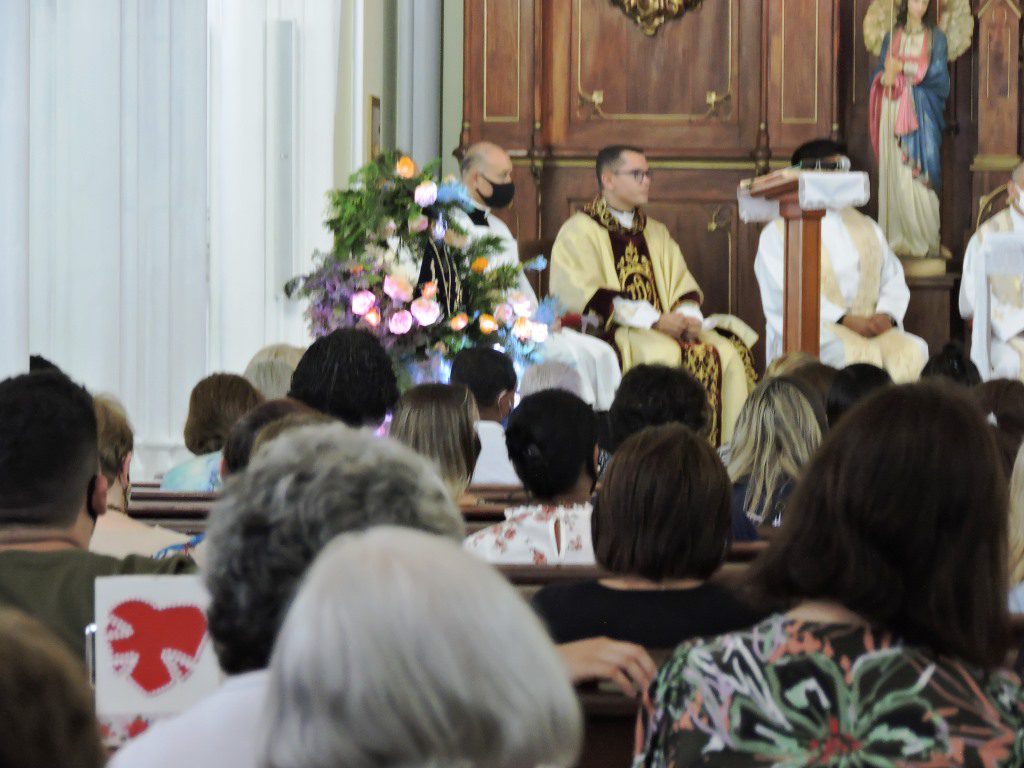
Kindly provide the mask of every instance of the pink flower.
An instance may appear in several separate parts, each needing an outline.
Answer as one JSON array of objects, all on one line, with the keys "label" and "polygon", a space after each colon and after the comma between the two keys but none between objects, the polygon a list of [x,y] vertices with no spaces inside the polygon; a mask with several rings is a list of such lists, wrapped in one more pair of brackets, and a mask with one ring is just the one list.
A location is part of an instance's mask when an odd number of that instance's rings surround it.
[{"label": "pink flower", "polygon": [[409,281],[403,276],[394,274],[385,276],[383,287],[383,291],[394,301],[400,303],[409,302],[412,298],[413,292],[413,288]]},{"label": "pink flower", "polygon": [[409,332],[413,324],[413,315],[407,310],[401,310],[390,317],[388,323],[388,327],[391,333],[398,335],[402,335]]},{"label": "pink flower", "polygon": [[412,233],[420,233],[425,231],[429,226],[429,221],[425,215],[421,214],[410,218],[408,222],[409,231]]},{"label": "pink flower", "polygon": [[431,205],[437,200],[438,186],[432,181],[428,180],[420,183],[414,190],[414,199],[417,204],[422,207],[426,207]]},{"label": "pink flower", "polygon": [[502,325],[508,325],[515,319],[515,313],[513,307],[507,303],[503,303],[496,307],[494,314],[495,319]]},{"label": "pink flower", "polygon": [[436,301],[424,298],[420,298],[412,302],[410,309],[413,316],[421,326],[428,326],[434,324],[439,318],[441,314],[440,306]]},{"label": "pink flower", "polygon": [[372,292],[365,290],[361,290],[352,295],[350,303],[353,314],[360,316],[365,316],[374,306],[376,302],[376,298]]}]

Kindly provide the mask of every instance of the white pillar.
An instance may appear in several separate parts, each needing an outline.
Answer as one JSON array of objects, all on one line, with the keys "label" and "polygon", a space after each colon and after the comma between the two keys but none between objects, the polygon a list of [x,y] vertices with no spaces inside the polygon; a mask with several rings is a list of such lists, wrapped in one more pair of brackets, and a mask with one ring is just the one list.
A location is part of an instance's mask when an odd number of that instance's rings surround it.
[{"label": "white pillar", "polygon": [[27,370],[29,353],[28,299],[29,287],[29,129],[29,0],[0,0],[0,89],[0,379]]},{"label": "white pillar", "polygon": [[443,10],[441,0],[418,0],[414,2],[399,3],[397,23],[396,145],[408,152],[421,165],[438,157],[441,153],[441,104],[442,22]]}]

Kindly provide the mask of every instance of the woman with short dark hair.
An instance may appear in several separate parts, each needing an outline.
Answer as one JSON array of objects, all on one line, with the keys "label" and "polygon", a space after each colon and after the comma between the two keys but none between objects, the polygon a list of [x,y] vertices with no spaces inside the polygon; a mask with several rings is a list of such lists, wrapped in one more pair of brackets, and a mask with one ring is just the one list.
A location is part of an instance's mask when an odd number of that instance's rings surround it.
[{"label": "woman with short dark hair", "polygon": [[997,671],[1008,649],[1007,576],[1007,486],[996,445],[976,404],[947,385],[919,384],[881,389],[847,413],[816,454],[792,496],[780,534],[749,574],[751,596],[779,611],[751,629],[682,645],[663,667],[652,689],[655,699],[644,720],[644,748],[637,761],[647,766],[710,764],[724,766],[760,764],[813,765],[925,765],[1019,765],[1024,751],[1024,699],[1019,678]]},{"label": "woman with short dark hair", "polygon": [[669,648],[686,639],[750,625],[757,618],[722,587],[704,581],[723,563],[730,538],[730,483],[724,467],[707,440],[679,423],[645,429],[626,440],[617,451],[603,477],[591,521],[596,562],[609,572],[607,579],[545,587],[536,594],[532,603],[547,623],[555,641],[561,643],[598,635],[655,648]]},{"label": "woman with short dark hair", "polygon": [[464,542],[467,550],[487,561],[508,564],[592,564],[594,560],[590,531],[591,507],[589,501],[596,478],[596,416],[588,404],[571,392],[552,389],[525,397],[510,417],[505,435],[508,454],[518,476],[533,498],[533,503],[506,510],[506,520],[473,534]]}]

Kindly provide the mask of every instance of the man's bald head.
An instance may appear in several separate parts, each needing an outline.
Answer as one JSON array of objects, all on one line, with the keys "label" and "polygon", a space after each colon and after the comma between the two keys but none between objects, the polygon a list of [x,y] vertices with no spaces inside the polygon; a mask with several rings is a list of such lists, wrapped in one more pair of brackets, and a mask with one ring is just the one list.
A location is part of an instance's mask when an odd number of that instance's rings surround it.
[{"label": "man's bald head", "polygon": [[494,193],[494,186],[509,184],[512,180],[512,162],[507,152],[493,142],[481,141],[470,146],[466,151],[461,164],[462,181],[475,201],[483,205],[487,205],[487,199]]}]

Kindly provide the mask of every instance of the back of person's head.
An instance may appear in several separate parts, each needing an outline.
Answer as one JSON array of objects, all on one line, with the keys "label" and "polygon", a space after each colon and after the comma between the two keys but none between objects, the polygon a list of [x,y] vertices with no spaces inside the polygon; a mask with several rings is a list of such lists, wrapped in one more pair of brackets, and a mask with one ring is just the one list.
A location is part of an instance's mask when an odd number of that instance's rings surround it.
[{"label": "back of person's head", "polygon": [[185,445],[193,454],[200,455],[216,452],[222,449],[235,423],[248,412],[263,402],[263,397],[249,381],[235,374],[217,373],[206,377],[196,384],[190,395],[189,406],[184,432]]},{"label": "back of person's head", "polygon": [[0,527],[25,526],[51,528],[67,528],[74,524],[80,511],[87,502],[91,485],[98,472],[97,424],[92,399],[88,392],[61,373],[44,371],[17,376],[0,382]]},{"label": "back of person's head", "polygon": [[731,533],[731,489],[727,473],[716,452],[704,438],[680,423],[644,429],[627,439],[617,450],[603,476],[601,488],[597,495],[592,520],[593,544],[597,563],[613,573],[638,576],[654,581],[684,578],[708,578],[724,560]]},{"label": "back of person's head", "polygon": [[29,373],[44,372],[62,372],[58,366],[42,355],[31,355],[29,362]]},{"label": "back of person's head", "polygon": [[292,414],[301,413],[315,413],[312,409],[297,401],[285,398],[267,401],[253,408],[235,422],[223,447],[223,455],[225,475],[237,472],[245,468],[250,460],[257,434],[269,424]]},{"label": "back of person's head", "polygon": [[339,329],[318,339],[306,350],[293,374],[288,395],[351,426],[380,425],[399,398],[397,380],[391,360],[379,342],[367,331],[352,329]]},{"label": "back of person's head", "polygon": [[284,398],[289,390],[292,376],[305,351],[303,348],[285,344],[273,344],[260,349],[247,364],[243,376],[268,400]]},{"label": "back of person's head", "polygon": [[92,398],[97,422],[98,447],[101,472],[110,484],[123,475],[127,468],[125,464],[133,450],[133,431],[123,407],[115,398],[105,395],[97,395]]},{"label": "back of person's head", "polygon": [[680,422],[699,434],[706,435],[710,426],[710,408],[704,388],[694,377],[682,369],[659,365],[639,365],[630,369],[624,376],[616,394],[609,412],[609,416],[613,449],[617,449],[627,438],[646,427]]},{"label": "back of person's head", "polygon": [[815,359],[799,366],[777,378],[784,378],[793,383],[805,394],[819,419],[823,432],[827,430],[828,423],[826,412],[826,405],[829,391],[838,369]]},{"label": "back of person's head", "polygon": [[569,392],[582,399],[584,394],[584,385],[580,373],[573,367],[563,362],[557,361],[546,361],[529,367],[525,370],[520,387],[520,394],[524,397],[547,390],[558,389]]},{"label": "back of person's head", "polygon": [[957,384],[967,387],[974,387],[981,383],[981,376],[976,366],[965,353],[963,345],[956,341],[950,341],[945,344],[942,349],[928,360],[921,373],[921,379],[938,378],[947,379]]},{"label": "back of person's head", "polygon": [[806,142],[798,147],[791,157],[791,165],[813,168],[822,161],[828,161],[841,156],[848,156],[848,150],[846,145],[827,139],[820,138]]},{"label": "back of person's head", "polygon": [[833,600],[910,643],[987,666],[1000,664],[1007,646],[1007,484],[995,442],[980,410],[968,395],[947,384],[924,383],[883,388],[856,405],[828,436],[806,469],[792,497],[778,538],[750,572],[751,587],[788,604],[803,599]]},{"label": "back of person's head", "polygon": [[391,436],[434,462],[454,498],[458,499],[469,485],[480,450],[480,443],[474,426],[479,419],[476,403],[468,388],[459,384],[423,384],[409,389],[401,398],[396,408],[389,430]]},{"label": "back of person's head", "polygon": [[1015,459],[1010,486],[1009,531],[1008,563],[1011,587],[1024,582],[1024,445],[1022,445]]},{"label": "back of person's head", "polygon": [[99,768],[106,763],[106,753],[102,746],[94,709],[93,695],[79,659],[75,659],[57,638],[36,620],[16,611],[0,609],[0,720],[4,737],[0,738],[0,766],[7,768],[39,768],[46,766],[65,768]]},{"label": "back of person's head", "polygon": [[503,353],[491,348],[480,346],[463,349],[454,358],[449,379],[452,384],[460,384],[468,388],[473,396],[479,409],[497,407],[499,396],[505,393],[514,395],[517,385],[517,377],[511,358]]},{"label": "back of person's head", "polygon": [[592,483],[596,480],[595,451],[597,437],[596,417],[591,407],[578,397],[564,390],[550,389],[525,397],[509,418],[505,436],[509,457],[524,487],[540,500],[549,500],[572,489],[583,475]]},{"label": "back of person's head", "polygon": [[761,524],[766,504],[787,483],[797,479],[822,439],[822,431],[809,400],[797,386],[786,378],[774,378],[760,383],[742,406],[734,431],[728,470],[733,482],[747,479],[747,490],[743,505],[747,516]]},{"label": "back of person's head", "polygon": [[809,363],[818,362],[818,358],[805,352],[798,351],[785,354],[778,357],[771,361],[766,368],[765,377],[767,379],[787,375],[796,369]]},{"label": "back of person's head", "polygon": [[1004,465],[1008,475],[1013,471],[1014,462],[1024,437],[1024,383],[1019,380],[994,379],[980,384],[972,390],[972,394],[982,410],[987,415],[1003,457]]},{"label": "back of person's head", "polygon": [[321,412],[309,410],[286,415],[281,418],[271,422],[258,431],[254,439],[250,455],[250,459],[261,451],[268,444],[284,433],[302,427],[333,423],[335,420]]},{"label": "back of person's head", "polygon": [[208,610],[209,630],[223,671],[233,674],[265,667],[285,610],[309,564],[330,539],[340,533],[384,524],[401,525],[459,539],[465,531],[462,518],[431,464],[394,440],[374,438],[371,433],[335,423],[291,430],[266,445],[242,472],[228,478],[221,497],[211,509],[208,538],[208,566],[204,575],[212,599]]},{"label": "back of person's head", "polygon": [[418,766],[493,766],[497,768],[574,765],[579,752],[582,728],[579,706],[564,667],[539,620],[511,587],[495,570],[450,542],[413,531],[385,527],[337,538],[319,555],[287,616],[272,661],[268,697],[268,727],[263,739],[267,768]]},{"label": "back of person's head", "polygon": [[856,403],[875,390],[893,384],[892,378],[885,370],[871,364],[857,363],[842,368],[834,376],[826,399],[826,412],[829,426],[833,427],[845,413]]}]

